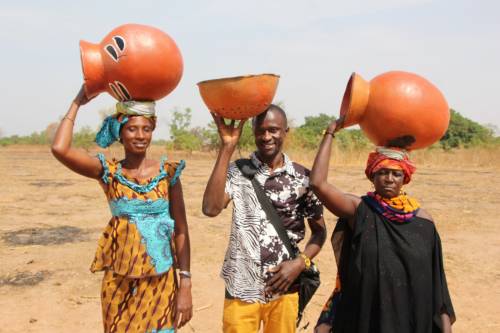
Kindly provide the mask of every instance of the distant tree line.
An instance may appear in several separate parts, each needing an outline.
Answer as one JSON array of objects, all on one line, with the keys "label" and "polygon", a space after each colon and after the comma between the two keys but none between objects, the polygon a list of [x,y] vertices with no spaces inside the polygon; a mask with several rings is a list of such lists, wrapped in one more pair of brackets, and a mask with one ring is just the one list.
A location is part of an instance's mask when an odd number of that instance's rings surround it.
[{"label": "distant tree line", "polygon": [[447,131],[440,141],[441,148],[448,149],[463,147],[467,148],[477,146],[488,144],[500,144],[500,137],[495,137],[494,130],[490,127],[484,126],[465,117],[453,109],[450,109],[450,123]]},{"label": "distant tree line", "polygon": [[[168,149],[191,151],[214,150],[219,146],[219,138],[215,124],[211,122],[204,127],[195,127],[191,125],[193,111],[189,108],[181,109],[177,108],[171,111],[172,116],[169,122],[170,140],[155,140],[152,144],[161,145],[166,145]],[[457,148],[466,148],[489,145],[500,145],[500,137],[495,137],[494,126],[483,126],[463,116],[458,112],[451,109],[450,123],[447,132],[440,141],[432,147],[440,147],[447,150]],[[291,120],[290,129],[287,140],[287,146],[295,149],[314,150],[318,147],[323,131],[330,122],[334,121],[335,117],[321,113],[316,116],[306,116],[303,124],[299,126],[294,126]],[[7,137],[0,137],[0,146],[17,144],[42,145],[50,144],[57,128],[58,123],[51,123],[42,132],[35,132],[27,136],[21,136],[15,135]],[[341,131],[336,134],[336,143],[343,149],[356,150],[365,148],[372,145],[360,129],[349,129]],[[86,126],[75,132],[73,140],[74,146],[89,149],[95,145],[94,141],[96,130]],[[255,149],[251,121],[246,121],[238,146],[240,150],[250,150]]]},{"label": "distant tree line", "polygon": [[[50,123],[46,129],[40,132],[33,132],[32,134],[25,136],[14,135],[7,137],[0,137],[0,146],[14,145],[18,144],[25,145],[47,145],[51,144],[58,126],[58,123]],[[88,126],[85,126],[73,134],[73,144],[74,146],[87,149],[93,146],[96,133],[97,132]]]},{"label": "distant tree line", "polygon": [[[169,124],[171,137],[167,144],[172,149],[195,151],[216,149],[219,143],[219,138],[215,125],[212,121],[205,127],[191,127],[192,110],[188,108],[183,110],[174,109],[172,119]],[[479,124],[463,116],[451,108],[449,128],[443,137],[434,147],[440,147],[447,150],[455,148],[468,148],[478,146],[500,144],[500,137],[496,137],[493,129]],[[321,113],[316,116],[306,116],[304,124],[297,126],[291,125],[287,140],[287,146],[307,150],[317,149],[324,130],[329,123],[335,120],[335,117]],[[336,142],[343,149],[349,149],[353,150],[367,148],[371,143],[360,129],[349,129],[341,131],[336,134]],[[242,150],[254,150],[254,142],[251,121],[247,121],[244,126],[242,134],[237,147]]]}]

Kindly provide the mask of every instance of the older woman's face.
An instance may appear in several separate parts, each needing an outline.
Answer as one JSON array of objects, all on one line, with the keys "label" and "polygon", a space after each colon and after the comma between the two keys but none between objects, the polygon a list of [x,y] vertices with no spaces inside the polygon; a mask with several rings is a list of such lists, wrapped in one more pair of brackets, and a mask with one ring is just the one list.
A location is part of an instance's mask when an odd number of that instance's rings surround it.
[{"label": "older woman's face", "polygon": [[375,187],[375,191],[380,195],[385,198],[391,198],[395,197],[399,195],[404,182],[405,175],[403,171],[394,169],[382,168],[373,174],[372,181]]},{"label": "older woman's face", "polygon": [[129,117],[129,119],[123,126],[120,137],[121,137],[121,141],[126,151],[133,153],[144,153],[151,143],[153,130],[155,125],[154,120],[141,116],[132,116],[134,117]]}]

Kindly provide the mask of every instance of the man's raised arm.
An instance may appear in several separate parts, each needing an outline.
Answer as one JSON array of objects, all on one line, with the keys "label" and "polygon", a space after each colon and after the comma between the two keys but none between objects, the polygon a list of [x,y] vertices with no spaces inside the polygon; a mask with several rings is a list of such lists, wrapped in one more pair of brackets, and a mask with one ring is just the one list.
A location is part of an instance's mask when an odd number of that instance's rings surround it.
[{"label": "man's raised arm", "polygon": [[229,196],[225,191],[225,186],[230,160],[242,132],[243,126],[246,120],[241,120],[236,127],[233,119],[228,126],[222,117],[212,113],[212,115],[217,126],[219,135],[221,140],[217,158],[215,165],[207,184],[203,198],[202,210],[204,215],[212,217],[216,216],[226,207],[230,200]]}]

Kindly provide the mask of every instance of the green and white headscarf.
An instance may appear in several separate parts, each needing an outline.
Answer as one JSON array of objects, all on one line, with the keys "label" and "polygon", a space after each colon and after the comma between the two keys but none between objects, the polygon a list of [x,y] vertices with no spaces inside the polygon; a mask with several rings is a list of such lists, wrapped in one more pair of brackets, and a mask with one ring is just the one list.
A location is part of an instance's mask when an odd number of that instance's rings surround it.
[{"label": "green and white headscarf", "polygon": [[96,136],[95,141],[100,147],[104,148],[108,147],[114,142],[119,140],[120,130],[123,125],[128,121],[128,116],[142,116],[150,118],[154,118],[156,113],[154,101],[125,101],[116,103],[116,113],[105,118],[101,127]]}]

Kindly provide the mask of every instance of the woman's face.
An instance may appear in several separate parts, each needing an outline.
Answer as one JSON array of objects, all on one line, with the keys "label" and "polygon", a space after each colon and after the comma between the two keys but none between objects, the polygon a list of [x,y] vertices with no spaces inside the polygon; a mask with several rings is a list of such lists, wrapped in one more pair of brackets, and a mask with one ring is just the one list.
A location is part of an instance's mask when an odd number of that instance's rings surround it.
[{"label": "woman's face", "polygon": [[399,195],[404,182],[405,175],[403,171],[395,169],[382,168],[373,174],[372,181],[375,187],[375,191],[380,195],[385,198],[391,198],[395,197]]},{"label": "woman's face", "polygon": [[122,127],[120,137],[121,137],[121,141],[126,151],[133,153],[144,153],[149,146],[151,142],[152,138],[152,134],[155,127],[155,121],[143,116],[131,116],[128,120]]}]

